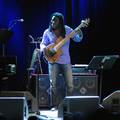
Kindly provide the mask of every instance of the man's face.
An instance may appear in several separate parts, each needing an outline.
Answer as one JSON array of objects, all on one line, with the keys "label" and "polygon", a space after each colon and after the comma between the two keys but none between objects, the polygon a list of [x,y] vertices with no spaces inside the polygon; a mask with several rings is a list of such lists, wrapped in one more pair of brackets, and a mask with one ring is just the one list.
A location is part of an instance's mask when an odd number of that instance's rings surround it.
[{"label": "man's face", "polygon": [[51,18],[51,26],[53,29],[57,29],[58,25],[59,25],[59,21],[58,17],[54,16]]}]

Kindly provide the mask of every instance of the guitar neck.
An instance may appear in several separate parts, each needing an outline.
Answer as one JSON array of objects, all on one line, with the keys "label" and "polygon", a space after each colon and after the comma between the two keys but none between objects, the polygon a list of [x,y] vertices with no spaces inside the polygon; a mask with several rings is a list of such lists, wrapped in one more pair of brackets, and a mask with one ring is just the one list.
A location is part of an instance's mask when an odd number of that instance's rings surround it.
[{"label": "guitar neck", "polygon": [[69,34],[64,38],[57,44],[53,47],[57,50],[61,48],[68,40],[70,40],[71,37],[76,34],[79,29],[81,28],[81,24],[76,28]]}]

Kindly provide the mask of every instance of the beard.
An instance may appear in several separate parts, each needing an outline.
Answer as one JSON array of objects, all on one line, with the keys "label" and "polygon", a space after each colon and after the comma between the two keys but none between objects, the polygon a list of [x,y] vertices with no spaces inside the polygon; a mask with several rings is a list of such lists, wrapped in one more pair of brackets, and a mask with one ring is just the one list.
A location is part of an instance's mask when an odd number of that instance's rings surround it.
[{"label": "beard", "polygon": [[54,30],[61,28],[60,27],[60,25],[58,24],[51,24],[51,29]]}]

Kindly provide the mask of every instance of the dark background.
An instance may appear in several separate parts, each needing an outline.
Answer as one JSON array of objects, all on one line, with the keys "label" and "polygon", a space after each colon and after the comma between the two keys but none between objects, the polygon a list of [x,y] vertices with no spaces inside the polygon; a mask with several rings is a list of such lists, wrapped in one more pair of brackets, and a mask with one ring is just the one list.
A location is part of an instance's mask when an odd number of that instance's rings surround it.
[{"label": "dark background", "polygon": [[[11,30],[13,34],[10,39],[6,42],[5,47],[5,56],[17,56],[17,73],[15,82],[11,84],[17,89],[20,90],[24,90],[26,89],[28,69],[30,65],[32,55],[35,45],[30,43],[31,41],[29,35],[33,35],[33,38],[42,37],[44,31],[48,26],[50,17],[52,13],[57,11],[62,13],[65,18],[65,23],[73,28],[77,27],[80,23],[82,19],[90,18],[90,24],[88,28],[83,28],[84,37],[82,42],[77,44],[71,41],[70,51],[71,55],[71,60],[72,64],[88,64],[94,55],[120,55],[119,39],[120,40],[119,34],[120,22],[120,17],[119,10],[120,12],[119,4],[119,0],[10,0],[0,0],[0,28],[8,29],[11,21],[15,19],[19,19],[23,18],[25,22],[17,22]],[[102,93],[103,97],[107,96],[114,91],[120,89],[120,76],[119,78],[120,70],[120,65],[118,60],[114,67],[109,70],[104,72],[103,77],[103,84]],[[43,72],[47,74],[47,65],[41,57]],[[3,47],[1,42],[0,44],[0,54],[2,57],[3,51]],[[39,43],[38,46],[39,48]]]}]

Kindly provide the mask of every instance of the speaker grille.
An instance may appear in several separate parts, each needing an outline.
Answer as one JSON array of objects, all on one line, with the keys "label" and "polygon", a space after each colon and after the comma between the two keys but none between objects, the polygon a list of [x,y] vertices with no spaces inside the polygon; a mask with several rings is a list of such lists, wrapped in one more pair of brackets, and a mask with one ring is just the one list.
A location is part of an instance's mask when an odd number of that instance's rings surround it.
[{"label": "speaker grille", "polygon": [[83,75],[85,76],[81,75],[73,75],[74,89],[74,94],[72,94],[76,96],[77,95],[84,95],[87,96],[85,95],[90,96],[97,95],[98,93],[98,77],[95,75]]},{"label": "speaker grille", "polygon": [[50,83],[48,75],[44,75],[46,74],[42,75],[39,75],[39,82],[38,86],[39,84],[38,91],[38,96],[39,99],[38,102],[39,100],[38,104],[39,102],[39,107],[49,107],[50,97],[49,89],[50,85]]}]

